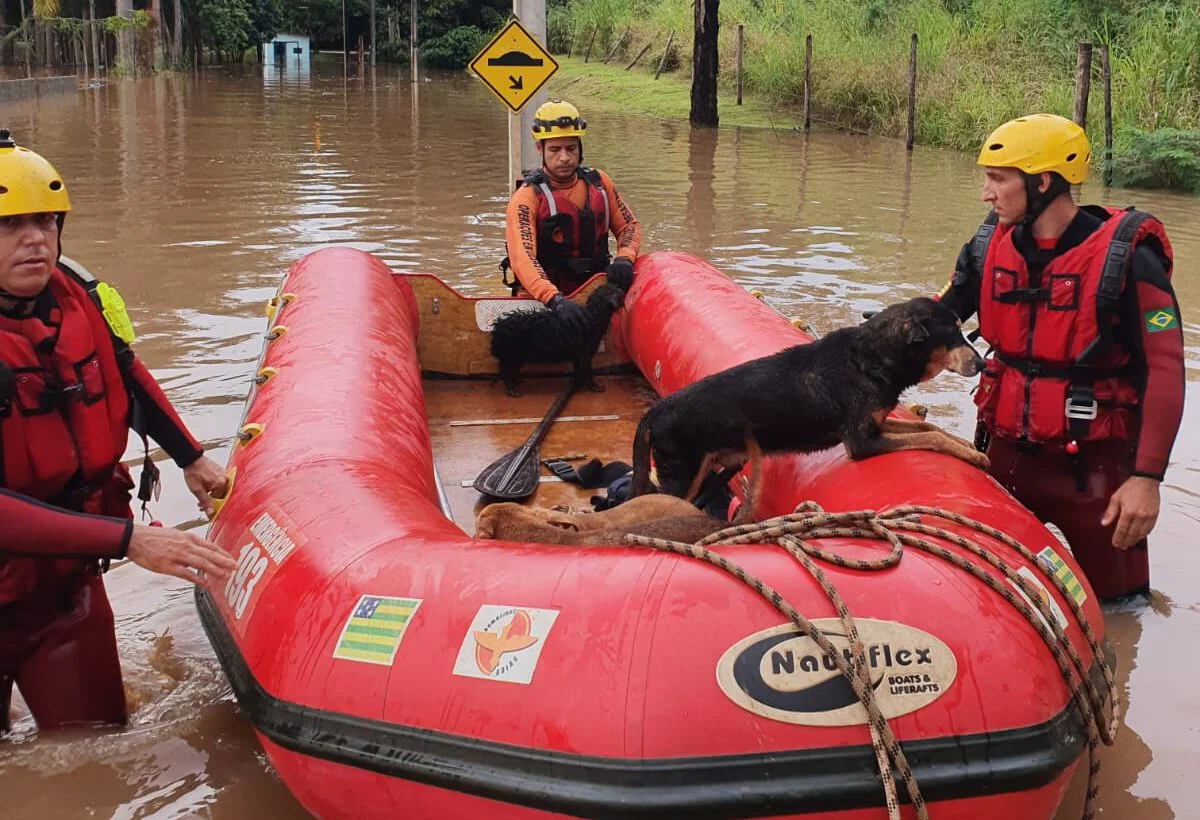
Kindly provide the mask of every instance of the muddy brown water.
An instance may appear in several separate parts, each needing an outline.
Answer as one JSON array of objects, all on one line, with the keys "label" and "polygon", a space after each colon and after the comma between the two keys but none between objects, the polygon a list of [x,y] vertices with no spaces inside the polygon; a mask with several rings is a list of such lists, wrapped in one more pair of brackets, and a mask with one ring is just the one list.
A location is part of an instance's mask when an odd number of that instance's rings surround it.
[{"label": "muddy brown water", "polygon": [[[197,77],[148,79],[0,107],[0,124],[54,161],[68,181],[74,209],[66,223],[65,250],[122,290],[140,334],[138,349],[199,438],[223,461],[261,344],[262,305],[289,264],[318,247],[345,243],[377,254],[397,270],[437,273],[467,294],[497,294],[506,192],[506,118],[487,90],[464,75],[435,76],[414,90],[404,75],[380,71],[373,82],[344,84],[340,74],[300,76],[209,71]],[[646,249],[676,249],[705,257],[746,287],[759,288],[780,309],[824,332],[855,320],[860,311],[938,289],[985,210],[977,199],[980,177],[968,156],[844,134],[759,130],[691,132],[685,123],[587,112],[587,100],[578,100],[591,122],[586,159],[608,170],[643,223]],[[304,817],[303,811],[273,775],[247,724],[237,712],[183,584],[122,566],[108,575],[133,711],[129,728],[119,733],[40,738],[27,716],[19,719],[13,740],[0,744],[0,816],[26,818]],[[1162,495],[1162,515],[1151,545],[1153,597],[1106,613],[1128,706],[1117,744],[1102,753],[1101,816],[1137,820],[1200,816],[1191,793],[1200,759],[1200,562],[1193,528],[1200,522],[1200,408],[1190,402]],[[1161,193],[1109,190],[1088,183],[1083,198],[1107,204],[1135,203],[1164,219],[1176,248],[1178,289],[1185,326],[1190,398],[1200,371],[1200,281],[1192,273],[1200,255],[1200,199]],[[960,434],[970,434],[973,418],[965,380],[945,376],[912,396],[930,407],[931,418]],[[170,525],[202,526],[176,470],[168,468],[157,515]],[[1083,782],[1078,778],[1060,818],[1078,817]]]}]

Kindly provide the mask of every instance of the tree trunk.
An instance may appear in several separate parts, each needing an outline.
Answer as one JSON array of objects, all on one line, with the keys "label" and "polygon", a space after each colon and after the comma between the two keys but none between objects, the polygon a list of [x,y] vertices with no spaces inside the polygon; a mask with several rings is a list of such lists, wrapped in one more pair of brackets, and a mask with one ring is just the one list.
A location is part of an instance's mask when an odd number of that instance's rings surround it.
[{"label": "tree trunk", "polygon": [[[120,32],[118,36],[118,65],[124,71],[132,74],[136,72],[136,56],[134,46],[133,28],[125,27]],[[132,18],[132,0],[116,0],[116,15],[130,21]]]},{"label": "tree trunk", "polygon": [[146,10],[151,19],[150,30],[150,43],[149,50],[150,70],[155,70],[165,62],[160,51],[162,42],[162,19],[161,8],[159,0],[148,0]]},{"label": "tree trunk", "polygon": [[24,59],[27,77],[32,77],[31,62],[31,54],[32,42],[29,28],[27,28],[28,22],[26,7],[26,0],[20,0],[21,15],[23,31],[24,49]]},{"label": "tree trunk", "polygon": [[173,59],[176,67],[181,67],[183,62],[182,37],[183,26],[182,15],[182,4],[183,0],[174,0],[173,43]]},{"label": "tree trunk", "polygon": [[370,40],[371,56],[370,63],[372,67],[376,66],[377,37],[376,24],[376,0],[370,0]]},{"label": "tree trunk", "polygon": [[719,0],[695,0],[695,31],[693,51],[693,73],[691,89],[690,123],[695,127],[716,127],[718,123],[717,88],[718,62],[718,12]]},{"label": "tree trunk", "polygon": [[100,35],[97,29],[96,16],[95,0],[88,0],[90,22],[88,26],[89,41],[91,46],[93,62],[93,67],[98,77],[100,63],[100,48],[99,39]]},{"label": "tree trunk", "polygon": [[193,58],[194,70],[198,71],[201,64],[203,45],[203,35],[202,24],[198,19],[192,18],[191,23],[191,36],[193,51]]}]

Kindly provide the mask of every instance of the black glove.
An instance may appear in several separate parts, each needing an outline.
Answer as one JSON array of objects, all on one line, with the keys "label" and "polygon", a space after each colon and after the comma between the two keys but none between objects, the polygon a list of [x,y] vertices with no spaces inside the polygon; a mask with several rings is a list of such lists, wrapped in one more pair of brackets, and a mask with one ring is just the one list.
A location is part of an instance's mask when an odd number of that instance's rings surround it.
[{"label": "black glove", "polygon": [[590,323],[588,316],[582,307],[569,300],[560,293],[553,296],[546,304],[566,332],[577,339],[581,339],[586,336]]},{"label": "black glove", "polygon": [[629,259],[622,257],[618,257],[609,264],[606,270],[607,282],[619,288],[623,291],[628,291],[632,284],[633,274],[633,263]]}]

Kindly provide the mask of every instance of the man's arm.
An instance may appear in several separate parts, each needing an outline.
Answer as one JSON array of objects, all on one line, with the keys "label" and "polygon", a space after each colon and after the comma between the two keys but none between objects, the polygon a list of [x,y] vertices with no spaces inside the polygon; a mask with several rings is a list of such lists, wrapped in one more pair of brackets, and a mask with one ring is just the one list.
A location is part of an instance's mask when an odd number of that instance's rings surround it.
[{"label": "man's arm", "polygon": [[961,321],[966,321],[979,310],[981,283],[981,272],[976,270],[971,253],[971,243],[967,242],[961,249],[955,264],[955,268],[950,280],[935,298],[952,309]]},{"label": "man's arm", "polygon": [[599,174],[607,196],[610,221],[609,228],[617,240],[616,256],[626,258],[632,262],[636,260],[639,252],[642,237],[640,223],[618,192],[611,178],[601,170]]},{"label": "man's arm", "polygon": [[37,501],[27,496],[0,488],[0,521],[4,522],[0,530],[0,556],[24,556],[54,558],[120,558],[125,556],[133,530],[133,521],[66,511]]},{"label": "man's arm", "polygon": [[1162,481],[1181,422],[1185,390],[1185,373],[1183,341],[1179,308],[1171,283],[1158,257],[1147,247],[1139,246],[1135,252],[1126,289],[1123,321],[1128,323],[1133,356],[1140,370],[1140,426],[1135,452],[1134,474]]},{"label": "man's arm", "polygon": [[549,279],[537,259],[536,217],[538,208],[536,194],[530,186],[522,185],[514,193],[506,209],[506,243],[510,266],[521,285],[533,297],[544,304],[560,291]]},{"label": "man's arm", "polygon": [[157,382],[142,362],[135,356],[131,356],[128,369],[129,387],[138,401],[144,415],[147,433],[159,444],[179,467],[186,468],[203,456],[203,447],[190,433]]}]

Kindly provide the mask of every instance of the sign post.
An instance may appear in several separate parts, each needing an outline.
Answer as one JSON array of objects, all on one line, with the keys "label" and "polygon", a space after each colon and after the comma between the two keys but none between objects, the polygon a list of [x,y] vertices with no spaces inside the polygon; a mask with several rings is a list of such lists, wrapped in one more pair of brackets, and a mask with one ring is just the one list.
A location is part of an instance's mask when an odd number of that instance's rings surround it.
[{"label": "sign post", "polygon": [[470,68],[509,110],[509,183],[513,184],[538,163],[531,135],[533,113],[546,95],[540,90],[558,69],[558,64],[537,39],[545,39],[545,0],[514,0],[514,12],[524,10],[529,29],[517,19],[511,20],[481,51],[470,64]]}]

